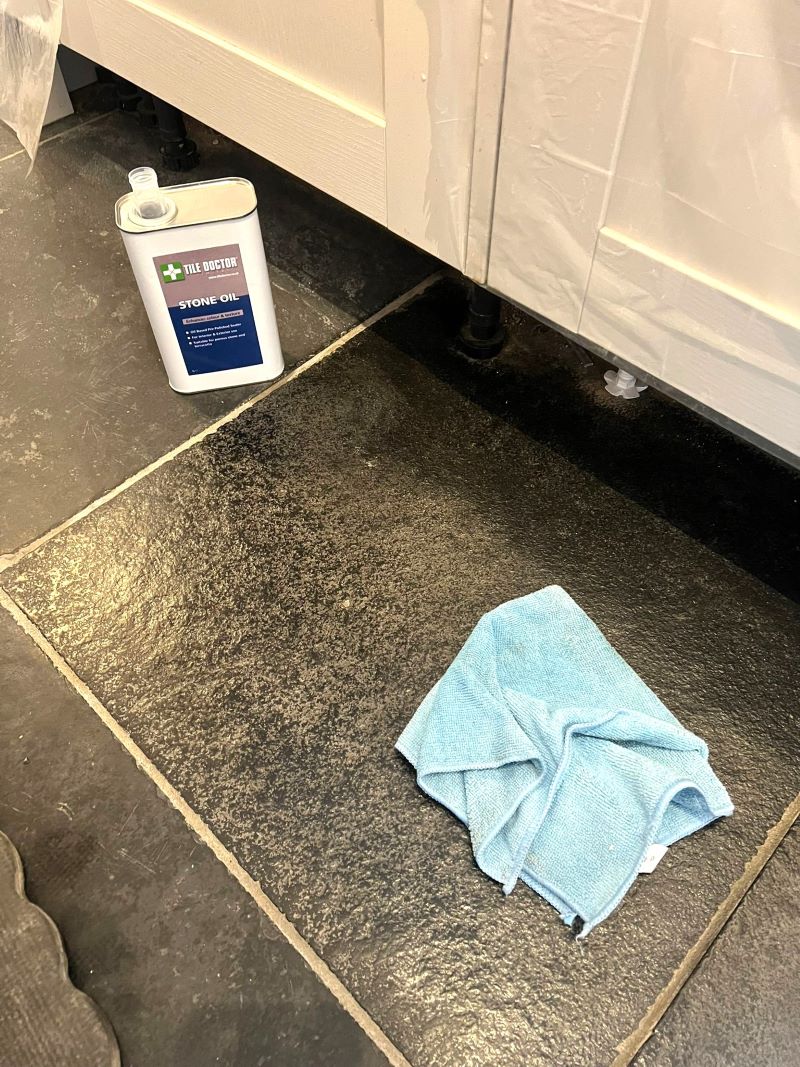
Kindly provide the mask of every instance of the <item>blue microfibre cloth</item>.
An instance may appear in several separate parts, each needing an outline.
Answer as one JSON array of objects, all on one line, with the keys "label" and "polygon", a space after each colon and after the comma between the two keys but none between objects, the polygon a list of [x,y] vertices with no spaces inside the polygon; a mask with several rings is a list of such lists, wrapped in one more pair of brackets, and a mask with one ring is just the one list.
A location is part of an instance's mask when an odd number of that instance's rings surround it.
[{"label": "blue microfibre cloth", "polygon": [[557,909],[566,924],[582,919],[581,938],[615,909],[636,877],[652,844],[667,846],[734,810],[731,800],[709,765],[707,744],[684,728],[605,639],[597,627],[562,588],[554,585],[502,605],[483,617],[441,680],[430,691],[400,737],[396,747],[416,769],[418,786],[467,824],[477,865],[510,893],[519,877]]}]

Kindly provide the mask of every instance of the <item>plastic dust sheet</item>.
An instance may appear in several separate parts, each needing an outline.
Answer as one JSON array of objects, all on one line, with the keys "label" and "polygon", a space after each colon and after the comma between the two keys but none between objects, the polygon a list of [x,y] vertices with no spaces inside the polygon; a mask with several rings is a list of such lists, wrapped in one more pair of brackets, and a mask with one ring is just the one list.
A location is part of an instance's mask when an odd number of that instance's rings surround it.
[{"label": "plastic dust sheet", "polygon": [[0,0],[0,119],[14,131],[23,147],[34,162],[51,90],[61,28],[63,0]]},{"label": "plastic dust sheet", "polygon": [[596,345],[762,442],[771,442],[783,456],[800,457],[800,210],[800,2],[796,0],[720,0],[701,4],[675,0],[514,0],[504,101],[488,279],[491,288]]}]

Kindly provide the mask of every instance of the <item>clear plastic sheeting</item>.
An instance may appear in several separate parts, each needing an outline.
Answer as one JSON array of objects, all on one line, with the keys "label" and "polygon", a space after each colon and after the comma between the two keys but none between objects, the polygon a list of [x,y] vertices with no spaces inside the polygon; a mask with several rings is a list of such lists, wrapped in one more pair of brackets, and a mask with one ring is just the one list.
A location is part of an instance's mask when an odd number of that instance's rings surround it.
[{"label": "clear plastic sheeting", "polygon": [[14,131],[23,147],[33,161],[35,157],[51,91],[57,50],[61,32],[63,0],[0,0],[0,119]]},{"label": "clear plastic sheeting", "polygon": [[658,252],[659,257],[676,260],[770,308],[778,317],[797,316],[800,307],[797,280],[800,263],[800,4],[795,0],[717,0],[712,4],[687,5],[683,0],[652,0],[629,107],[626,115],[604,226]]},{"label": "clear plastic sheeting", "polygon": [[612,353],[629,364],[800,461],[800,210],[800,2],[796,0],[723,0],[701,5],[675,0],[514,0],[504,101],[488,279],[491,288]]},{"label": "clear plastic sheeting", "polygon": [[515,0],[512,14],[488,282],[495,289],[570,330],[577,332],[591,268],[593,253],[614,166],[616,143],[643,25],[645,0],[597,0],[592,4],[576,0]]}]

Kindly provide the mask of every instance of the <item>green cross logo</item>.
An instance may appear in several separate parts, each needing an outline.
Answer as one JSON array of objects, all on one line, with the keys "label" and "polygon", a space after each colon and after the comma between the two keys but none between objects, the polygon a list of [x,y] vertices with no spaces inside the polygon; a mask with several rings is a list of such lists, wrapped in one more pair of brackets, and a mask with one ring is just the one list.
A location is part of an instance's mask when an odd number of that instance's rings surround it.
[{"label": "green cross logo", "polygon": [[177,261],[173,262],[162,264],[159,269],[164,282],[169,283],[185,279],[183,264]]}]

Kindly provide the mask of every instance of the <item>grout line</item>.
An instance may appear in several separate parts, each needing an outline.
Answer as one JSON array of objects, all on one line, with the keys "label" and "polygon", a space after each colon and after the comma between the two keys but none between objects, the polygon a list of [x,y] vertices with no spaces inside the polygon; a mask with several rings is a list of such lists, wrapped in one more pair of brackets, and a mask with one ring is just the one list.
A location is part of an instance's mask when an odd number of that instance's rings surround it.
[{"label": "grout line", "polygon": [[656,1027],[679,994],[703,958],[742,902],[745,896],[800,815],[800,793],[784,811],[780,820],[771,828],[762,844],[748,863],[742,875],[732,886],[726,898],[719,906],[705,929],[634,1030],[617,1048],[617,1055],[610,1067],[628,1067],[652,1035]]},{"label": "grout line", "polygon": [[237,418],[242,414],[332,354],[381,320],[424,292],[446,273],[440,270],[432,274],[367,318],[351,328],[327,346],[256,394],[250,397],[224,415],[138,471],[70,517],[16,551],[0,556],[0,573],[14,565],[61,533],[159,468]]},{"label": "grout line", "polygon": [[172,785],[47,639],[38,627],[5,590],[0,589],[0,603],[10,614],[19,627],[30,637],[58,671],[97,715],[142,771],[182,817],[191,831],[204,843],[271,921],[317,977],[383,1054],[393,1067],[412,1067],[409,1062],[330,968],[265,892],[260,885],[241,865],[233,854],[218,838],[198,814]]},{"label": "grout line", "polygon": [[[114,108],[108,110],[85,120],[80,120],[66,129],[53,134],[40,140],[37,147],[37,154],[39,149],[43,145],[66,136],[70,134],[109,116],[117,112]],[[0,164],[19,155],[27,154],[25,148],[19,148],[13,152],[0,158]]]}]

